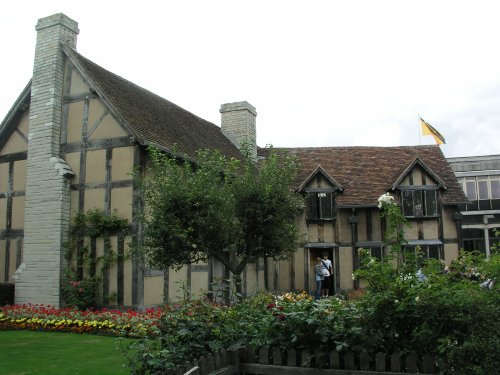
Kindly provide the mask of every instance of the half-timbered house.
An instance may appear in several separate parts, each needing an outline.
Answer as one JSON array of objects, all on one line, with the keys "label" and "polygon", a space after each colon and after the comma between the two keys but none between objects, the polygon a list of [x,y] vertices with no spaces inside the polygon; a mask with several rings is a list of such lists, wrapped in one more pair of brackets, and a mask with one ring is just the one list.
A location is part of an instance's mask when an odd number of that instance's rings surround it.
[{"label": "half-timbered house", "polygon": [[[132,232],[136,234],[140,231],[137,212],[140,199],[130,173],[135,168],[147,170],[147,145],[153,145],[172,155],[194,160],[196,150],[210,148],[219,149],[227,156],[242,158],[238,147],[243,140],[252,144],[254,157],[265,157],[265,150],[256,147],[256,109],[245,101],[221,105],[221,128],[97,65],[76,51],[77,23],[62,13],[38,20],[36,28],[38,34],[32,78],[0,125],[0,281],[15,282],[16,303],[42,303],[57,306],[61,305],[60,284],[65,265],[64,249],[72,216],[97,207],[108,213],[115,210],[129,222]],[[267,259],[259,259],[248,265],[243,275],[244,290],[250,293],[260,289],[287,290],[313,289],[311,258],[326,251],[335,264],[335,291],[351,289],[353,285],[351,275],[357,264],[357,247],[371,248],[373,255],[381,257],[386,250],[383,246],[384,223],[379,216],[377,200],[382,193],[391,192],[400,200],[403,211],[412,225],[406,230],[409,247],[419,245],[429,257],[438,257],[448,262],[457,256],[460,245],[458,205],[466,201],[455,177],[438,146],[384,147],[297,148],[288,150],[300,160],[301,168],[297,189],[307,196],[307,204],[297,223],[305,234],[305,241],[289,261],[277,262]],[[196,294],[204,293],[215,278],[224,273],[219,262],[189,265],[178,271],[149,269],[137,260],[125,258],[130,237],[111,233],[107,239],[98,238],[88,241],[96,258],[110,250],[119,255],[119,260],[106,273],[102,282],[100,304],[140,307],[176,300],[180,293],[177,281],[182,281]]]}]

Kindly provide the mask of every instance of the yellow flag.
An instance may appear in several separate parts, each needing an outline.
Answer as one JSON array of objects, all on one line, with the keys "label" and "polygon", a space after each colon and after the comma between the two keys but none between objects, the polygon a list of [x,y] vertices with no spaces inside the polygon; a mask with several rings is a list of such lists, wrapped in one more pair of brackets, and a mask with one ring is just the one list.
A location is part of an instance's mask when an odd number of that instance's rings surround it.
[{"label": "yellow flag", "polygon": [[422,131],[422,135],[432,135],[438,145],[445,144],[445,138],[433,127],[420,117],[420,122]]}]

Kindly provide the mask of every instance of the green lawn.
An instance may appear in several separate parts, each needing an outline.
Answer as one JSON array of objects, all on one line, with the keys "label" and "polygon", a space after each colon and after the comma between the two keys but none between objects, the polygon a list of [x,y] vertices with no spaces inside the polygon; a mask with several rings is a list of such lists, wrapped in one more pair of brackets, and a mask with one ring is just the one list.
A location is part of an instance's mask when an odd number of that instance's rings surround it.
[{"label": "green lawn", "polygon": [[120,339],[113,337],[96,336],[67,333],[19,331],[0,331],[0,374],[5,375],[55,375],[59,374],[63,375],[83,375],[87,374],[100,375],[129,374],[128,368],[122,366],[125,362],[125,358],[120,348],[119,340],[122,340],[124,345],[133,339]]}]

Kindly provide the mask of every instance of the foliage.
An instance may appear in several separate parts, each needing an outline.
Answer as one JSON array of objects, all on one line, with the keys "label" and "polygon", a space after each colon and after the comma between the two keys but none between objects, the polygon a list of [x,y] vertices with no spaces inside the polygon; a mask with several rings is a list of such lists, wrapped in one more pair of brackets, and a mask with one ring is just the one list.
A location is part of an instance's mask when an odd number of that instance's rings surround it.
[{"label": "foliage", "polygon": [[382,214],[387,217],[388,229],[386,240],[392,242],[393,250],[388,258],[380,261],[365,251],[360,252],[361,266],[352,276],[358,279],[364,279],[368,286],[363,292],[352,292],[348,301],[335,298],[315,301],[305,293],[288,293],[279,297],[263,293],[229,306],[217,305],[205,300],[195,301],[187,300],[169,310],[162,319],[160,340],[144,339],[132,345],[128,354],[129,366],[134,374],[154,374],[222,347],[273,346],[286,350],[290,348],[305,349],[316,353],[347,350],[386,353],[415,351],[418,355],[433,354],[441,374],[496,374],[500,364],[498,356],[500,349],[500,287],[492,282],[488,288],[482,284],[487,279],[497,280],[500,269],[500,254],[494,253],[489,260],[479,254],[462,252],[446,272],[440,260],[424,260],[419,250],[403,253],[404,235],[402,228],[406,222],[391,196],[386,195],[381,202]]},{"label": "foliage", "polygon": [[33,305],[14,305],[0,308],[0,330],[26,330],[67,332],[141,338],[139,337],[154,336],[159,334],[159,321],[164,309],[149,309],[144,312],[139,312],[132,310],[124,311],[103,309],[99,310],[89,310],[83,311],[72,308],[59,309],[48,305]]},{"label": "foliage", "polygon": [[[401,229],[406,221],[400,210],[387,193],[379,199],[379,206],[382,210],[381,216],[387,218],[386,244],[390,240],[393,244],[391,255],[382,262],[370,256],[369,252],[360,249],[361,267],[354,272],[353,278],[366,280],[368,287],[357,307],[364,311],[363,318],[366,324],[365,334],[373,338],[376,348],[388,351],[415,351],[419,354],[431,353],[437,356],[442,373],[476,374],[494,374],[500,366],[496,353],[500,352],[500,314],[500,301],[499,288],[492,282],[487,289],[483,284],[485,280],[497,281],[500,271],[500,255],[494,253],[490,259],[476,252],[469,253],[461,251],[458,259],[453,260],[447,272],[439,260],[423,260],[419,250],[403,253],[401,245],[405,243],[404,233]],[[398,256],[398,263],[391,262],[394,256]]]},{"label": "foliage", "polygon": [[[83,213],[76,213],[70,228],[70,237],[68,243],[66,257],[68,267],[61,283],[61,293],[65,304],[83,310],[95,306],[98,293],[97,289],[99,281],[117,260],[117,256],[112,252],[109,236],[113,234],[126,234],[128,230],[128,220],[119,217],[117,212],[105,213],[102,209],[95,208]],[[93,238],[104,237],[104,254],[98,258],[91,254],[89,247],[84,241],[84,237]],[[95,272],[98,264],[100,267],[99,272]]]},{"label": "foliage", "polygon": [[[500,364],[496,355],[500,350],[500,319],[500,298],[498,286],[491,290],[482,288],[480,283],[485,276],[479,274],[478,280],[471,280],[468,274],[457,268],[448,273],[444,273],[438,262],[432,262],[424,268],[425,280],[421,281],[412,273],[388,272],[388,268],[372,258],[366,256],[363,260],[364,268],[357,275],[368,275],[369,279],[377,281],[369,283],[370,287],[361,300],[359,307],[363,310],[367,329],[366,334],[376,339],[379,345],[387,351],[415,351],[419,354],[432,353],[437,355],[440,368],[447,373],[482,374],[492,373]],[[482,269],[483,265],[491,262],[472,254],[462,253],[460,263],[473,265],[476,270]]]},{"label": "foliage", "polygon": [[404,227],[409,225],[400,208],[395,201],[393,196],[387,193],[378,198],[379,205],[378,206],[381,210],[381,218],[386,218],[387,227],[384,236],[384,240],[385,244],[389,245],[391,250],[391,256],[396,258],[399,264],[403,262],[403,248],[406,242],[404,235]]},{"label": "foliage", "polygon": [[62,295],[66,305],[74,307],[80,310],[84,310],[95,305],[97,284],[96,286],[96,277],[84,277],[80,280],[72,280],[71,277],[67,277],[61,286]]},{"label": "foliage", "polygon": [[248,262],[259,257],[285,258],[296,248],[299,238],[294,219],[303,204],[302,199],[292,188],[297,169],[294,158],[271,150],[268,157],[257,168],[250,158],[243,160],[229,159],[217,151],[199,151],[195,165],[175,159],[154,148],[150,148],[151,164],[147,175],[142,179],[136,174],[144,199],[145,208],[143,218],[145,224],[142,247],[138,243],[135,250],[146,259],[151,266],[164,269],[177,268],[213,257],[219,260],[235,275],[240,275]]},{"label": "foliage", "polygon": [[55,309],[51,307],[34,305],[3,307],[0,314],[0,329],[43,330],[100,334],[143,338],[128,345],[125,351],[129,368],[135,374],[155,374],[222,347],[273,346],[283,349],[295,348],[318,352],[342,351],[347,350],[390,353],[396,350],[404,353],[414,350],[420,355],[427,353],[435,354],[442,373],[467,374],[494,374],[499,365],[496,354],[500,348],[498,333],[500,308],[498,288],[486,289],[480,287],[480,282],[432,271],[426,269],[427,280],[423,282],[414,277],[396,277],[384,292],[366,291],[353,302],[334,298],[315,301],[306,293],[288,293],[276,296],[266,293],[259,294],[234,305],[215,304],[207,300],[186,300],[178,304],[141,313],[133,311],[124,312],[107,310],[82,312],[75,309]]},{"label": "foliage", "polygon": [[83,237],[98,237],[108,234],[115,233],[119,231],[126,232],[128,228],[128,220],[119,217],[116,210],[108,214],[101,209],[97,208],[93,208],[84,213],[77,213],[74,218],[70,230],[71,234],[74,238]]}]

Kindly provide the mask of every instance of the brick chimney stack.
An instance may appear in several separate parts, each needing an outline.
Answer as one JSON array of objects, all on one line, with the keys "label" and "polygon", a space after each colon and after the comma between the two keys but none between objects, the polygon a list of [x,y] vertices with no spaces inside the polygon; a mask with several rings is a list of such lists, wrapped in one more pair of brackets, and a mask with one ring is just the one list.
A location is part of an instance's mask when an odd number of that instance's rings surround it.
[{"label": "brick chimney stack", "polygon": [[222,104],[220,109],[221,117],[221,129],[224,135],[237,147],[241,150],[242,144],[246,144],[249,148],[250,156],[253,160],[257,160],[256,129],[256,119],[257,113],[255,107],[245,101],[232,103]]},{"label": "brick chimney stack", "polygon": [[17,277],[15,291],[17,304],[28,303],[39,303],[48,304],[58,307],[60,303],[60,287],[63,253],[63,245],[69,231],[70,209],[70,183],[66,176],[56,169],[56,164],[61,155],[60,151],[65,61],[60,43],[65,43],[75,49],[78,31],[78,24],[63,14],[56,14],[39,20],[36,26],[37,36],[31,91],[31,101],[30,105],[26,186],[23,261],[22,271]]}]

